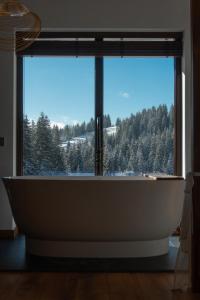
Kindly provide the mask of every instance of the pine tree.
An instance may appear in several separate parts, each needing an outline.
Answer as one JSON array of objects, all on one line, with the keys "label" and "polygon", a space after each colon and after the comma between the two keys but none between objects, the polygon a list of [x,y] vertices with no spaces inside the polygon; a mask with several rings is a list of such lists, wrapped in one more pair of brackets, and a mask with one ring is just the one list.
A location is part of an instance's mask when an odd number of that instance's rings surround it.
[{"label": "pine tree", "polygon": [[104,115],[103,120],[103,127],[106,128],[111,127],[111,119],[109,113],[108,115]]},{"label": "pine tree", "polygon": [[54,126],[52,130],[52,162],[51,160],[52,166],[52,171],[54,171],[56,175],[61,174],[65,174],[65,169],[66,171],[67,167],[65,164],[64,156],[64,152],[62,148],[60,147],[61,141],[60,134],[58,126]]},{"label": "pine tree", "polygon": [[157,140],[157,142],[156,153],[154,161],[153,170],[156,173],[160,173],[164,170],[162,169],[163,159],[163,147],[161,139]]},{"label": "pine tree", "polygon": [[39,118],[38,119],[37,123],[35,141],[35,145],[34,149],[36,161],[36,174],[40,175],[44,175],[53,174],[53,146],[52,135],[50,126],[50,122],[47,116],[42,113],[41,113]]},{"label": "pine tree", "polygon": [[170,153],[167,163],[166,170],[167,174],[173,175],[174,170],[173,165],[173,158],[172,153]]},{"label": "pine tree", "polygon": [[23,174],[26,175],[34,175],[35,171],[35,167],[33,151],[33,135],[31,126],[27,116],[25,116],[23,122],[23,137],[24,141],[23,156]]},{"label": "pine tree", "polygon": [[153,173],[154,169],[154,163],[156,155],[156,136],[157,135],[153,134],[151,140],[149,155],[148,160],[148,167],[147,172],[152,173]]},{"label": "pine tree", "polygon": [[[156,108],[146,109],[142,111],[123,119],[117,118],[116,122],[117,130],[115,135],[109,136],[104,129],[104,167],[105,173],[110,175],[119,172],[134,171],[135,173],[158,172],[163,172],[173,174],[174,146],[174,105],[168,110],[166,105],[161,105]],[[24,174],[33,174],[50,175],[72,173],[77,172],[90,173],[94,173],[94,137],[95,123],[92,117],[88,123],[85,122],[74,125],[66,125],[62,130],[55,126],[51,129],[48,117],[41,113],[37,123],[32,122],[32,125],[26,116],[24,119]],[[110,127],[112,125],[110,115],[104,115],[104,128]],[[87,141],[74,144],[71,142],[71,138],[84,136]],[[64,151],[61,146],[62,142],[68,142]]]}]

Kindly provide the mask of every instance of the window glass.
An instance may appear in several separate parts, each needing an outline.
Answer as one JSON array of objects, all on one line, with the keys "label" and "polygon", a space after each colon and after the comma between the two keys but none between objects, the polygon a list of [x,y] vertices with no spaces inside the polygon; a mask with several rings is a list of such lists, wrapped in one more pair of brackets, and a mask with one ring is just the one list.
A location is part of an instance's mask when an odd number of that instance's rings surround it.
[{"label": "window glass", "polygon": [[147,58],[105,58],[104,61],[104,166],[104,175],[129,175],[156,174],[174,174],[174,58]]},{"label": "window glass", "polygon": [[24,57],[24,97],[23,112],[24,116],[23,133],[23,175],[94,175],[94,58],[42,57]]}]

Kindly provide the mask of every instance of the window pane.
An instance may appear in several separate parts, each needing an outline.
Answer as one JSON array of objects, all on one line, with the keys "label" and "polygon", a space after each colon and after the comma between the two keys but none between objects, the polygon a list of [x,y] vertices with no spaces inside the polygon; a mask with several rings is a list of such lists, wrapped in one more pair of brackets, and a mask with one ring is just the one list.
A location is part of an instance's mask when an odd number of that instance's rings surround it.
[{"label": "window pane", "polygon": [[104,63],[104,110],[105,114],[104,119],[104,175],[141,175],[145,173],[150,174],[174,174],[174,58],[105,58]]},{"label": "window pane", "polygon": [[23,175],[94,175],[94,58],[41,57],[25,57],[24,62],[24,123],[23,146]]}]

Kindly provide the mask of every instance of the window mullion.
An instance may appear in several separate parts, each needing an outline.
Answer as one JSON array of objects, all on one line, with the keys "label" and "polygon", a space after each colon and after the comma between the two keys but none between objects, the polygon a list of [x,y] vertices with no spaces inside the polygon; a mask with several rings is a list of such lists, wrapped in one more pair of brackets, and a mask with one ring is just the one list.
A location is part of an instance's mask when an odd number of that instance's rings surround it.
[{"label": "window mullion", "polygon": [[17,59],[17,125],[16,123],[17,129],[17,147],[16,151],[17,155],[16,171],[16,175],[21,176],[23,175],[23,87],[24,83],[23,76],[23,58],[22,56],[18,56]]},{"label": "window mullion", "polygon": [[180,176],[182,176],[182,73],[181,71],[182,67],[182,63],[181,58],[176,58],[174,59],[175,79],[175,86],[174,84],[175,89],[174,91],[175,95],[175,99],[174,122],[174,151],[174,171],[175,175]]},{"label": "window mullion", "polygon": [[95,60],[95,175],[98,176],[102,176],[103,174],[103,57],[96,57]]}]

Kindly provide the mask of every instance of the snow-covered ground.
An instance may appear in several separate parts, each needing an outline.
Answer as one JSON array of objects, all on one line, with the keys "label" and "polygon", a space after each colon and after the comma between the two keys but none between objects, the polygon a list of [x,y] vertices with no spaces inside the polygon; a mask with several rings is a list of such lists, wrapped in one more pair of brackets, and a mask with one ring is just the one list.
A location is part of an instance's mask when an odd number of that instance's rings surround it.
[{"label": "snow-covered ground", "polygon": [[[90,141],[94,135],[94,132],[89,132],[87,133],[83,136],[71,138],[70,140],[66,141],[61,143],[60,147],[63,148],[67,148],[69,143],[71,145],[76,145],[84,143],[87,141]],[[117,131],[117,127],[115,126],[111,126],[113,127],[109,127],[104,129],[106,133],[108,136],[115,135]]]},{"label": "snow-covered ground", "polygon": [[117,126],[111,126],[113,127],[109,127],[105,129],[105,130],[108,136],[109,135],[115,135],[117,131]]},{"label": "snow-covered ground", "polygon": [[63,148],[67,148],[69,143],[71,145],[76,145],[80,144],[85,143],[87,139],[85,138],[87,137],[75,137],[73,138],[68,141],[61,143],[60,147]]}]

